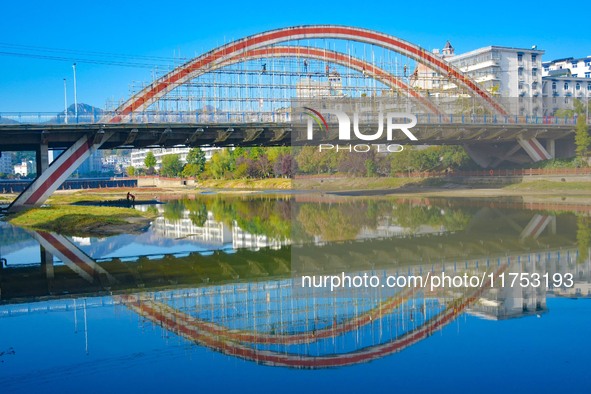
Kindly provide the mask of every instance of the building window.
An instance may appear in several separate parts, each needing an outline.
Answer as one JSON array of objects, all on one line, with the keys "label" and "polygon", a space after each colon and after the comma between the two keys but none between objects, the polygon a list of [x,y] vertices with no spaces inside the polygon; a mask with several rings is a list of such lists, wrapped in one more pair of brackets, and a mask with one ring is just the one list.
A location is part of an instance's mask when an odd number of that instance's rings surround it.
[{"label": "building window", "polygon": [[585,67],[591,67],[591,61],[585,61]]},{"label": "building window", "polygon": [[557,85],[555,81],[553,82],[552,83],[552,90],[556,91],[555,90],[557,89]]},{"label": "building window", "polygon": [[590,81],[587,85],[587,90],[590,91],[591,91],[591,83]]},{"label": "building window", "polygon": [[536,54],[532,54],[531,57],[532,62],[536,62],[537,58]]},{"label": "building window", "polygon": [[580,83],[577,82],[575,86],[576,91],[577,90],[580,90]]},{"label": "building window", "polygon": [[519,76],[523,76],[523,68],[519,68],[518,70],[518,74]]},{"label": "building window", "polygon": [[578,66],[578,61],[572,61],[571,64],[573,68],[577,68]]},{"label": "building window", "polygon": [[533,77],[537,76],[537,70],[538,69],[534,68],[532,70],[532,76],[535,76]]},{"label": "building window", "polygon": [[578,77],[578,74],[572,74],[571,76],[575,78]]},{"label": "building window", "polygon": [[591,78],[591,72],[586,72],[585,74],[585,78]]},{"label": "building window", "polygon": [[532,89],[537,89],[537,82],[533,82],[532,85]]},{"label": "building window", "polygon": [[549,72],[549,67],[544,67],[544,71],[547,72]]},{"label": "building window", "polygon": [[564,90],[568,90],[569,88],[569,84],[570,83],[566,82],[564,84]]}]

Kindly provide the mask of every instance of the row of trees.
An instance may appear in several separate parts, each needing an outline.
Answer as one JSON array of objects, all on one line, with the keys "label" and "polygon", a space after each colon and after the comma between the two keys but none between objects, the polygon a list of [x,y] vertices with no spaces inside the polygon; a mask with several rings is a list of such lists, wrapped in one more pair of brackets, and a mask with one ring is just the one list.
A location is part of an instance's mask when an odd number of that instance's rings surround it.
[{"label": "row of trees", "polygon": [[419,149],[407,145],[402,152],[387,154],[380,154],[373,151],[361,153],[350,153],[346,151],[339,151],[333,150],[320,152],[314,147],[303,147],[295,156],[300,173],[310,174],[315,173],[342,173],[357,176],[371,177],[376,176],[395,176],[403,172],[443,171],[447,170],[471,168],[475,165],[462,147],[456,146],[432,146]]},{"label": "row of trees", "polygon": [[[166,177],[175,177],[196,178],[205,170],[206,157],[204,151],[197,147],[190,150],[187,155],[185,164],[177,153],[163,156],[159,174]],[[145,169],[137,169],[131,166],[126,169],[129,176],[148,174],[146,175],[152,175],[156,173],[157,160],[152,151],[149,151],[144,160]]]},{"label": "row of trees", "polygon": [[[317,146],[295,148],[283,147],[222,149],[215,152],[209,161],[206,161],[205,153],[199,148],[192,148],[186,158],[187,163],[183,164],[179,156],[175,154],[163,156],[159,172],[161,176],[209,179],[231,179],[292,177],[295,173],[308,174],[329,174],[340,173],[359,177],[394,176],[406,172],[440,171],[474,167],[473,163],[463,148],[456,146],[434,146],[417,149],[407,145],[402,152],[387,154],[379,154],[374,151],[364,152],[353,152],[330,150],[320,152]],[[154,174],[157,163],[154,154],[150,151],[144,160],[145,174]],[[129,175],[142,174],[131,166],[128,170]]]},{"label": "row of trees", "polygon": [[561,117],[572,117],[576,116],[575,134],[576,156],[576,162],[577,166],[588,166],[589,151],[591,144],[591,136],[588,131],[587,118],[587,106],[580,99],[575,99],[573,102],[573,109],[561,109],[556,112],[556,116]]}]

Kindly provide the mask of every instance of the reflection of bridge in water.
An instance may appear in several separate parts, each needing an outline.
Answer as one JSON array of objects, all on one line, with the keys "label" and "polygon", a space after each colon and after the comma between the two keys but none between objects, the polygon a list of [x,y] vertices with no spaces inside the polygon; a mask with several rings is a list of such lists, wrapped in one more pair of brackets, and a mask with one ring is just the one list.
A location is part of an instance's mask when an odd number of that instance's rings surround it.
[{"label": "reflection of bridge in water", "polygon": [[[21,305],[16,287],[30,282],[11,283],[18,271],[25,276],[31,275],[31,268],[5,268],[1,273],[2,298],[5,303],[17,303],[0,307],[0,316],[73,308],[69,299],[75,293],[107,292],[123,293],[106,299],[108,303],[124,305],[148,321],[190,341],[222,353],[268,365],[298,368],[324,368],[367,362],[402,350],[429,337],[465,312],[489,319],[501,319],[546,313],[546,290],[558,292],[568,289],[490,287],[425,289],[403,288],[353,289],[349,292],[332,293],[327,289],[298,290],[298,276],[293,277],[292,248],[251,250],[240,250],[230,254],[219,252],[208,255],[199,254],[183,257],[127,263],[125,272],[114,261],[98,264],[79,252],[68,254],[67,239],[53,234],[39,233],[39,241],[51,252],[68,263],[62,267],[54,267],[53,278],[36,294],[27,288],[27,296],[56,298],[46,304]],[[384,255],[394,240],[375,240],[314,246],[314,252],[326,257],[322,273],[367,272],[380,276],[436,273],[440,272],[455,273],[547,272],[576,273],[578,283],[591,281],[589,262],[577,264],[578,251],[574,248],[548,249],[502,256],[498,255],[458,262],[420,263],[406,265],[390,264],[386,261],[362,261],[360,251],[371,249]],[[129,290],[145,287],[140,293],[128,294]],[[343,256],[355,257],[356,261],[345,262]],[[318,272],[317,267],[311,267],[308,272]]]},{"label": "reflection of bridge in water", "polygon": [[[189,287],[200,284],[278,279],[298,275],[382,270],[395,273],[412,272],[422,273],[435,270],[455,271],[488,267],[508,258],[513,262],[542,263],[548,265],[553,260],[561,263],[543,268],[551,272],[574,271],[581,252],[577,244],[577,223],[572,215],[553,216],[542,212],[500,211],[494,208],[484,207],[475,212],[463,230],[427,233],[417,236],[404,233],[396,237],[336,241],[302,246],[285,246],[275,250],[263,248],[256,250],[239,249],[231,251],[186,252],[119,258],[114,257],[94,259],[67,238],[56,234],[38,232],[33,235],[42,246],[41,265],[3,267],[0,278],[1,297],[4,302],[29,295],[47,296],[133,289],[156,289],[164,287]],[[62,261],[65,265],[54,265],[54,257]],[[361,231],[361,235],[366,236],[368,231]]]},{"label": "reflection of bridge in water", "polygon": [[[1,317],[48,311],[117,304],[137,313],[141,318],[194,343],[222,353],[268,365],[302,368],[323,368],[367,362],[402,350],[429,337],[464,313],[487,319],[505,319],[546,313],[546,295],[587,296],[591,280],[591,263],[577,244],[577,221],[573,215],[551,215],[541,211],[499,210],[493,205],[473,209],[465,228],[413,235],[403,232],[397,236],[285,245],[280,248],[245,249],[171,254],[160,256],[137,256],[132,262],[114,258],[95,260],[64,236],[45,232],[33,233],[43,250],[41,266],[6,266],[0,272]],[[380,277],[383,284],[387,276],[424,276],[435,273],[482,275],[505,273],[573,273],[575,284],[571,287],[498,287],[458,288],[363,288],[331,293],[328,289],[316,288],[302,290],[299,284],[302,275],[338,275],[344,272],[350,275],[366,273]],[[112,297],[92,298],[77,304],[69,298],[88,294],[116,294]],[[53,265],[54,257],[62,261],[64,265]],[[360,234],[365,237],[370,233],[365,229]],[[395,209],[410,209],[404,205]],[[445,209],[453,209],[451,202]]]}]

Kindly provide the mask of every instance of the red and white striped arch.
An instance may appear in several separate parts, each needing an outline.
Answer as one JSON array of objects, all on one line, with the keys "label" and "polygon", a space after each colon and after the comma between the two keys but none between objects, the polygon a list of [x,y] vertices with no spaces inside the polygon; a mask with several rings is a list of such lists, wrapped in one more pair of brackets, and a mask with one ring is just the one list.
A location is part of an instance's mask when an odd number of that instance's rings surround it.
[{"label": "red and white striped arch", "polygon": [[[128,295],[120,296],[121,300],[129,308],[145,318],[156,323],[165,329],[175,333],[199,345],[207,347],[225,354],[257,362],[264,365],[311,369],[339,367],[368,362],[400,351],[430,336],[434,332],[441,329],[454,320],[466,309],[478,300],[490,285],[488,278],[481,286],[470,290],[461,298],[449,304],[446,308],[419,327],[403,334],[391,342],[375,345],[349,353],[320,356],[313,356],[297,354],[292,354],[269,350],[262,350],[249,346],[243,341],[248,338],[238,336],[234,337],[235,333],[229,330],[225,334],[202,329],[205,327],[195,324],[195,319],[181,312],[166,304],[149,300],[143,301],[136,297]],[[496,277],[507,269],[508,264],[503,264],[492,274]],[[358,328],[354,326],[350,330]]]},{"label": "red and white striped arch", "polygon": [[120,115],[113,117],[110,122],[120,122],[124,116],[138,110],[142,110],[156,101],[168,92],[207,71],[218,63],[222,63],[232,58],[254,49],[266,47],[288,41],[307,39],[342,39],[376,45],[399,53],[427,66],[474,95],[481,98],[496,112],[503,115],[507,114],[506,110],[498,103],[490,93],[483,89],[473,80],[464,74],[458,69],[439,57],[418,46],[390,35],[370,30],[355,27],[328,25],[312,25],[284,28],[270,31],[250,36],[216,48],[184,64],[157,80],[122,104],[117,110]]},{"label": "red and white striped arch", "polygon": [[388,72],[370,63],[349,55],[333,51],[311,47],[291,46],[273,46],[246,51],[239,56],[230,59],[224,62],[218,63],[206,71],[211,72],[226,66],[237,63],[262,58],[285,57],[303,57],[332,62],[364,73],[369,77],[376,79],[391,88],[399,91],[416,99],[424,107],[430,112],[436,114],[441,114],[441,112],[434,103],[429,100],[400,79]]}]

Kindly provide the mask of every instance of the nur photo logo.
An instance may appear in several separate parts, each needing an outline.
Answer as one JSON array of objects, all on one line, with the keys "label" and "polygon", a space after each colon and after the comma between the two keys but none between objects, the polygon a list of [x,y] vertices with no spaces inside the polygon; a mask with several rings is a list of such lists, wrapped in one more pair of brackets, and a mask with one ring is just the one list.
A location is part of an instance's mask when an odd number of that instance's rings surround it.
[{"label": "nur photo logo", "polygon": [[[330,138],[332,142],[331,133],[335,124],[338,128],[337,135],[338,143],[319,143],[319,151],[335,149],[336,151],[367,152],[372,149],[371,145],[366,143],[352,144],[353,141],[373,142],[378,152],[401,152],[404,148],[399,144],[387,144],[391,141],[405,139],[412,141],[419,141],[411,130],[417,123],[417,117],[413,114],[401,112],[390,112],[352,111],[348,112],[338,109],[324,109],[320,110],[307,106],[303,106],[297,111],[305,116],[306,124],[306,141],[325,141]],[[340,145],[340,141],[348,144]],[[318,137],[316,133],[320,133],[320,140]]]}]

